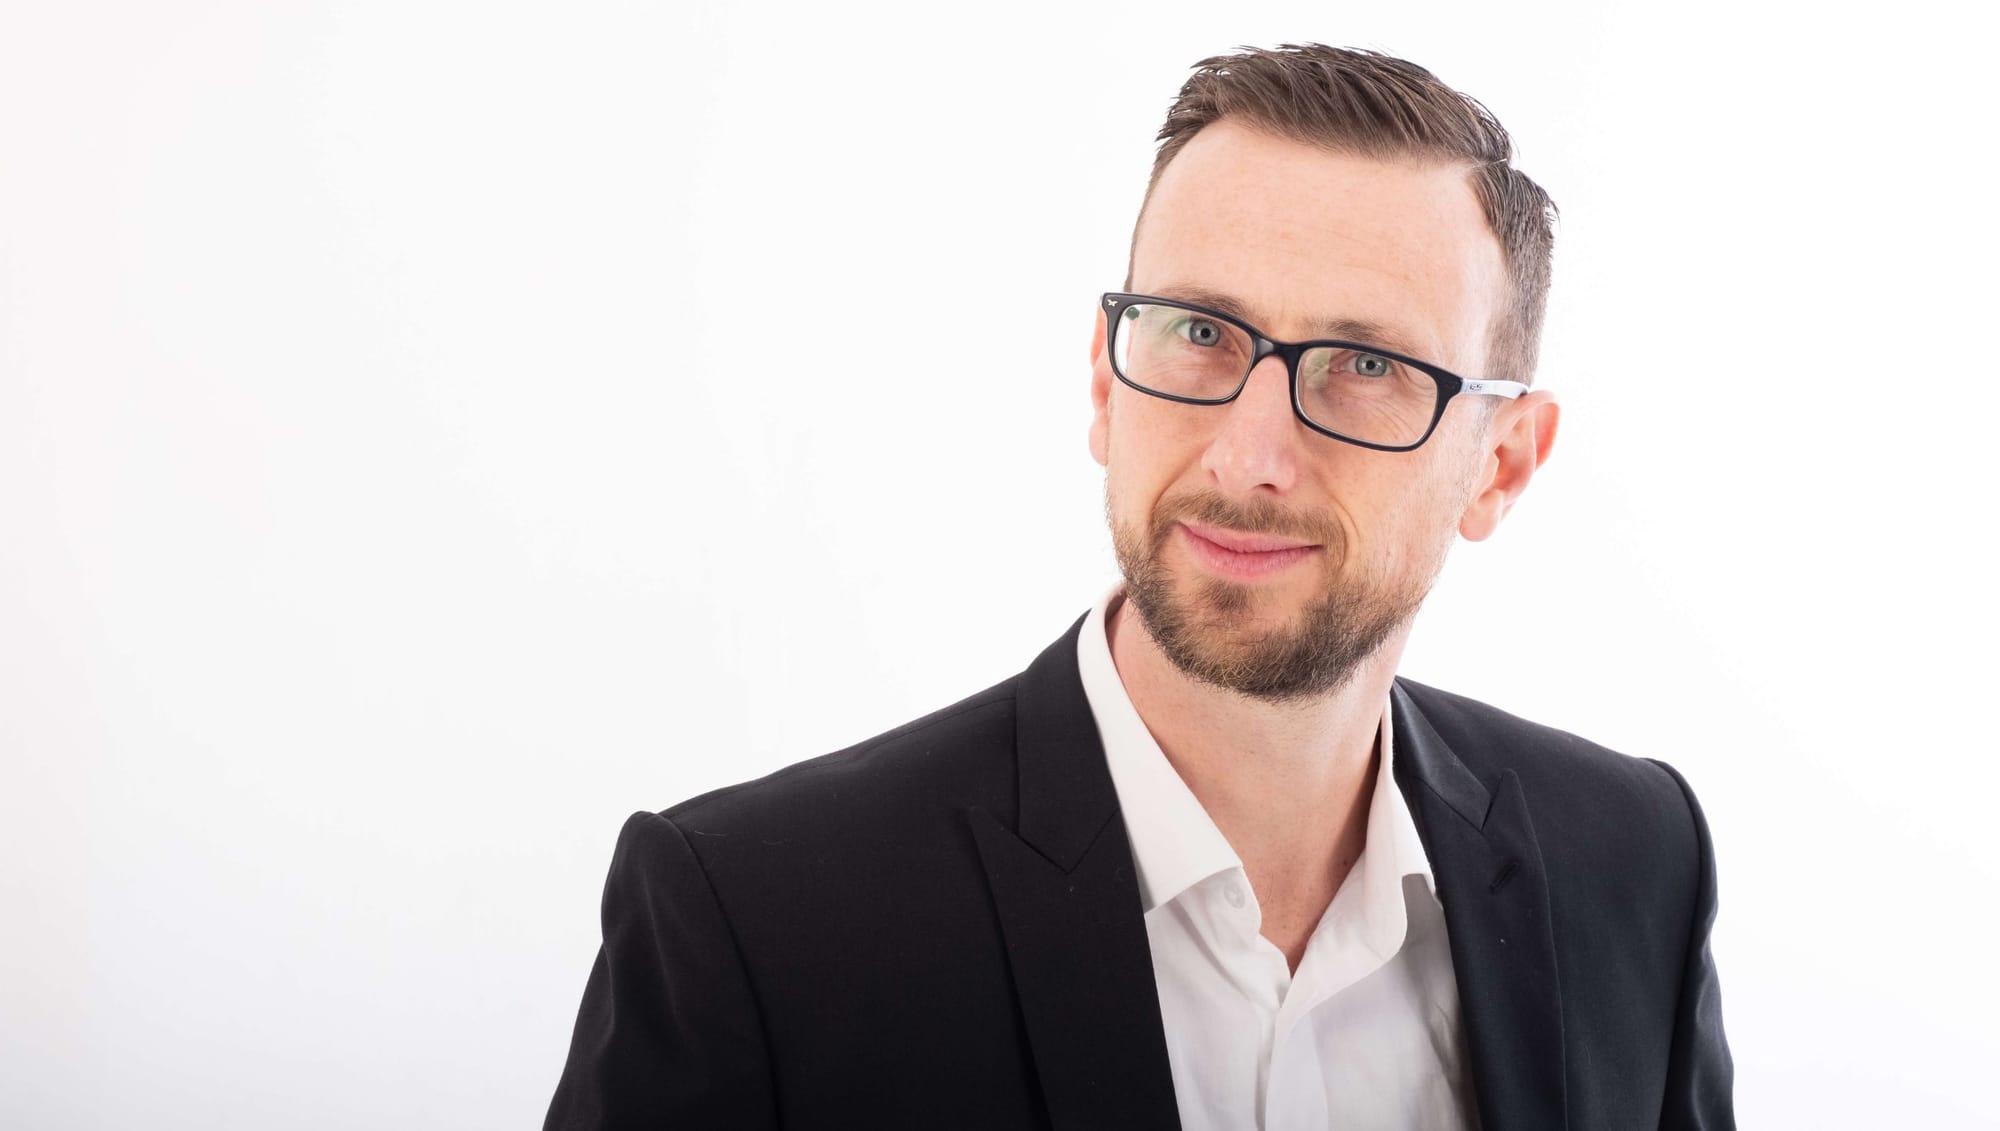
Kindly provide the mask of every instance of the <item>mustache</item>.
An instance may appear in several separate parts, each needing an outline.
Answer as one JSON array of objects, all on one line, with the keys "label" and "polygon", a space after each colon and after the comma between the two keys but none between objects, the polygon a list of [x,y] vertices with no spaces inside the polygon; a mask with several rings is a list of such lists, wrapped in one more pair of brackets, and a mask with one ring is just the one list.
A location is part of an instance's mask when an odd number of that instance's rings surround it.
[{"label": "mustache", "polygon": [[1172,534],[1177,523],[1187,519],[1248,534],[1271,535],[1318,544],[1337,554],[1343,547],[1346,539],[1344,527],[1332,517],[1302,516],[1269,502],[1255,501],[1245,503],[1233,502],[1211,491],[1189,491],[1163,497],[1154,508],[1151,535],[1155,550],[1159,549]]}]

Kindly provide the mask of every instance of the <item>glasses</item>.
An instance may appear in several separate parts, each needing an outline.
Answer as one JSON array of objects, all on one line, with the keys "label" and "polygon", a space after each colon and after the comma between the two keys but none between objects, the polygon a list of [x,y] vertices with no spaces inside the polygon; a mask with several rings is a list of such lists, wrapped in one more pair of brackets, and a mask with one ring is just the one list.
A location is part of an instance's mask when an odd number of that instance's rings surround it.
[{"label": "glasses", "polygon": [[1221,405],[1237,398],[1256,364],[1276,354],[1287,366],[1293,408],[1299,419],[1322,435],[1372,449],[1399,453],[1416,449],[1430,437],[1452,397],[1464,394],[1517,398],[1529,390],[1522,382],[1464,379],[1440,367],[1375,346],[1338,340],[1279,342],[1227,313],[1175,300],[1132,294],[1103,294],[1112,372],[1125,384],[1145,393],[1186,404]]}]

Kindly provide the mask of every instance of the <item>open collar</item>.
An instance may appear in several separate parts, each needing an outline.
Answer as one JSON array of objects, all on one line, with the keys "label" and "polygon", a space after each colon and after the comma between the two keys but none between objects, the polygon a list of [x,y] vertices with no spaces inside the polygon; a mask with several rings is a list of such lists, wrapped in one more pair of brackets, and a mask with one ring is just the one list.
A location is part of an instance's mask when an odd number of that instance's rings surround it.
[{"label": "open collar", "polygon": [[[1137,712],[1111,655],[1106,627],[1125,590],[1122,580],[1106,590],[1084,620],[1077,644],[1079,674],[1101,740],[1135,860],[1143,908],[1149,914],[1210,876],[1243,868],[1241,858],[1173,766]],[[1367,815],[1367,833],[1356,879],[1363,891],[1367,935],[1378,955],[1385,959],[1401,945],[1407,923],[1402,878],[1419,874],[1435,900],[1435,878],[1406,801],[1394,784],[1395,737],[1390,704],[1385,698],[1378,735],[1382,753]]]}]

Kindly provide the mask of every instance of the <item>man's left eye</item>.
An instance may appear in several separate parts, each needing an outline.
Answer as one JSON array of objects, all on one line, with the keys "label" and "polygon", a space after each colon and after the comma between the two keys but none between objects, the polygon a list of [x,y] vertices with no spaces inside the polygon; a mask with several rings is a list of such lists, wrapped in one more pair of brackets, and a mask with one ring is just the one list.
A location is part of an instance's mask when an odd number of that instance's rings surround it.
[{"label": "man's left eye", "polygon": [[1354,361],[1354,371],[1361,376],[1374,377],[1385,377],[1391,375],[1395,367],[1390,360],[1371,354],[1356,354]]},{"label": "man's left eye", "polygon": [[1217,323],[1203,319],[1190,319],[1184,325],[1186,335],[1191,342],[1198,345],[1209,346],[1218,344],[1223,337],[1221,328]]}]

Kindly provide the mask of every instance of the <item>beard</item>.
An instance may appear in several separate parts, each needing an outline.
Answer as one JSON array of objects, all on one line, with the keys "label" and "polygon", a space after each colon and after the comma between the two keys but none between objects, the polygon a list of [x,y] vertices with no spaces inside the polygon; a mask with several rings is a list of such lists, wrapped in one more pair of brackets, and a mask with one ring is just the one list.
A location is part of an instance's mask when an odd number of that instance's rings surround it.
[{"label": "beard", "polygon": [[[1211,491],[1163,495],[1143,532],[1119,522],[1112,512],[1110,485],[1107,477],[1106,512],[1128,599],[1150,637],[1178,670],[1195,681],[1277,705],[1324,697],[1343,687],[1388,638],[1415,615],[1443,563],[1442,546],[1428,562],[1407,560],[1399,570],[1372,569],[1347,559],[1345,530],[1335,521],[1296,518],[1273,506],[1233,504]],[[1257,625],[1259,586],[1208,576],[1180,580],[1165,557],[1182,518],[1239,531],[1297,538],[1320,545],[1321,592],[1292,620],[1274,627]]]}]

